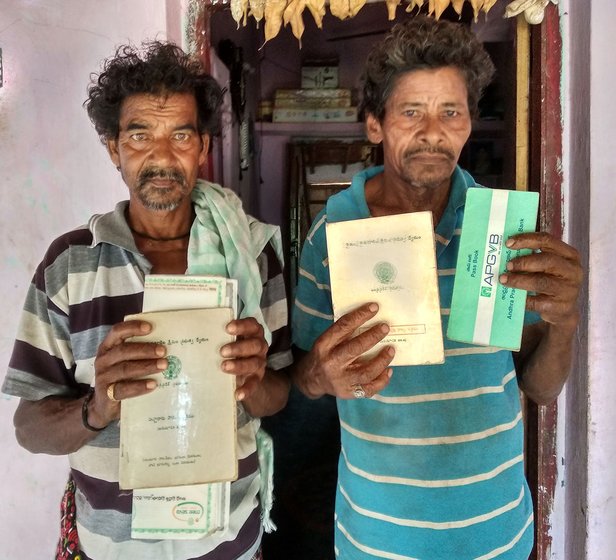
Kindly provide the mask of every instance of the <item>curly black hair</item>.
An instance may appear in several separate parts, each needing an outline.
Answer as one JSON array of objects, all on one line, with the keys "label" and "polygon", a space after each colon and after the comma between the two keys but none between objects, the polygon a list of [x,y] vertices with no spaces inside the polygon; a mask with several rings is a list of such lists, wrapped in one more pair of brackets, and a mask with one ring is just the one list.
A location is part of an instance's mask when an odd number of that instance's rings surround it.
[{"label": "curly black hair", "polygon": [[193,93],[196,99],[198,115],[197,124],[199,133],[217,134],[219,127],[219,115],[223,92],[214,78],[204,72],[200,63],[188,55],[175,44],[157,41],[143,42],[140,49],[133,45],[123,45],[118,47],[114,56],[104,61],[102,72],[91,76],[91,83],[88,88],[88,98],[84,104],[90,118],[102,142],[118,138],[120,113],[123,101],[128,97],[135,94],[149,94],[164,96],[176,93]]},{"label": "curly black hair", "polygon": [[494,73],[494,65],[481,43],[467,26],[443,20],[438,20],[425,16],[417,16],[394,26],[381,42],[375,45],[368,57],[362,78],[363,86],[363,97],[361,108],[381,121],[385,114],[385,105],[392,91],[398,76],[409,71],[438,68],[452,66],[460,70],[465,79],[468,92],[468,105],[472,115],[476,117],[478,102],[485,88],[490,82]]}]

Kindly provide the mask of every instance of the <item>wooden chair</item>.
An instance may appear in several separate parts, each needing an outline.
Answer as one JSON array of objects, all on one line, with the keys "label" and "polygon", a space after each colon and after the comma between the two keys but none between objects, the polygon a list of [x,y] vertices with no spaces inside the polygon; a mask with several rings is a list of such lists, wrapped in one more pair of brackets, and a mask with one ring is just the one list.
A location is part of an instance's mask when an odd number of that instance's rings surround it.
[{"label": "wooden chair", "polygon": [[324,206],[330,196],[350,186],[353,174],[377,163],[377,146],[365,140],[350,139],[346,140],[317,139],[294,142],[291,147],[290,232],[290,285],[293,296],[296,283],[299,258],[304,240],[313,221]]}]

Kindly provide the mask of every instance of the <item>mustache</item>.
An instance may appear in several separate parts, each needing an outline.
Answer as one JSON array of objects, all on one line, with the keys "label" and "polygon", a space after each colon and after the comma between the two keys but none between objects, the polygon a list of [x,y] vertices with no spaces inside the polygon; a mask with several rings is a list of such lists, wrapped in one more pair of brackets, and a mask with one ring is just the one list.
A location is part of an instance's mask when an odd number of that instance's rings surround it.
[{"label": "mustache", "polygon": [[410,158],[416,155],[424,153],[437,154],[441,154],[445,156],[451,160],[455,159],[455,155],[452,151],[442,147],[422,147],[408,150],[404,152],[403,157],[405,160]]},{"label": "mustache", "polygon": [[180,184],[184,186],[186,183],[186,179],[182,172],[176,169],[172,168],[151,167],[141,171],[138,177],[138,186],[142,187],[149,181],[153,179],[158,179],[169,180]]}]

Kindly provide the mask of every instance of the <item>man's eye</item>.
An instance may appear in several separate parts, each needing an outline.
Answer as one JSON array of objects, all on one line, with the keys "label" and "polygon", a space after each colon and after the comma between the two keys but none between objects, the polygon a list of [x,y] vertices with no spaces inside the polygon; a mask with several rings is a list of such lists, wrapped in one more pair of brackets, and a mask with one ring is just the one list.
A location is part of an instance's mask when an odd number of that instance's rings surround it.
[{"label": "man's eye", "polygon": [[458,111],[454,110],[448,110],[444,112],[447,117],[455,117],[459,115]]},{"label": "man's eye", "polygon": [[188,140],[189,140],[190,137],[188,133],[182,132],[179,132],[175,133],[174,137],[177,141],[184,142]]},{"label": "man's eye", "polygon": [[146,136],[145,133],[134,133],[130,135],[131,140],[138,142],[142,142],[146,140]]},{"label": "man's eye", "polygon": [[417,115],[417,111],[416,110],[408,109],[406,110],[405,110],[403,114],[408,117],[413,117]]}]

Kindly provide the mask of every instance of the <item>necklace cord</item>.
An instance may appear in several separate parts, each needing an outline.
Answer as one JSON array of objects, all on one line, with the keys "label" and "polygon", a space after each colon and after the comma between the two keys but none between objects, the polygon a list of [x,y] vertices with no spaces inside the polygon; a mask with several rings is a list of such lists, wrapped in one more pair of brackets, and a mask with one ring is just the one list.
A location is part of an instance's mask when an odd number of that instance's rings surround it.
[{"label": "necklace cord", "polygon": [[154,241],[158,241],[162,242],[173,241],[182,239],[187,238],[190,234],[190,230],[180,235],[171,237],[157,237],[151,236],[143,232],[136,230],[131,226],[129,225],[131,232],[141,237]]}]

